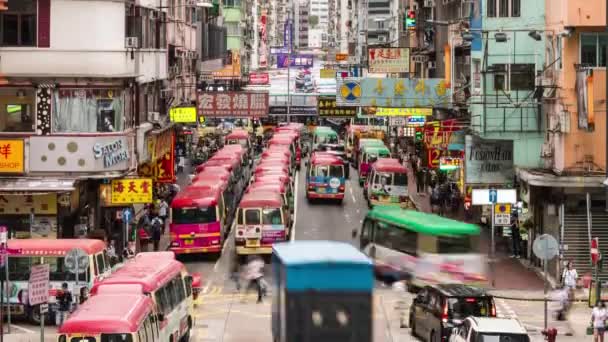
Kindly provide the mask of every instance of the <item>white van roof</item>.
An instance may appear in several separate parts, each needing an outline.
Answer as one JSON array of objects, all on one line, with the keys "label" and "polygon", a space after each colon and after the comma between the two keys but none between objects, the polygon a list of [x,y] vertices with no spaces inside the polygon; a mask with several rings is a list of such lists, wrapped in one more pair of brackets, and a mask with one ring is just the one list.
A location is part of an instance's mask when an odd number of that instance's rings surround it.
[{"label": "white van roof", "polygon": [[494,333],[519,334],[527,334],[526,330],[518,320],[514,319],[501,318],[485,317],[472,317],[472,319],[478,327],[475,330],[479,332]]}]

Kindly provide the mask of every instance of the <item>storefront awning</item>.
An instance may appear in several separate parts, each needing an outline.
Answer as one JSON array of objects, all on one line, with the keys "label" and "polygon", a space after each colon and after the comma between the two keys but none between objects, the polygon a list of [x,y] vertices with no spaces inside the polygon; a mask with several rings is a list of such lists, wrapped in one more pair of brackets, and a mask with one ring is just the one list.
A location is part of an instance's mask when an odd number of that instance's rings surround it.
[{"label": "storefront awning", "polygon": [[533,186],[548,187],[561,188],[559,187],[568,188],[600,188],[604,186],[603,183],[605,179],[605,176],[598,175],[578,176],[562,176],[538,170],[523,169],[519,169],[518,172],[521,179],[522,180]]},{"label": "storefront awning", "polygon": [[0,192],[34,192],[38,193],[51,192],[66,192],[73,191],[76,179],[48,179],[26,178],[12,178],[8,179],[0,179]]}]

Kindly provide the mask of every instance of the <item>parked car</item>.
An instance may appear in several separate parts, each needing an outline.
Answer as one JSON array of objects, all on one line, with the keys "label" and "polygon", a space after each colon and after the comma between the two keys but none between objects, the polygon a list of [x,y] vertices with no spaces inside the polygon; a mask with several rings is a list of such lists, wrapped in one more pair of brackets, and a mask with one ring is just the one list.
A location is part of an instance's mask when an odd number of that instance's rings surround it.
[{"label": "parked car", "polygon": [[410,309],[409,325],[414,336],[418,336],[428,342],[439,342],[447,340],[454,328],[458,326],[469,316],[488,317],[496,317],[496,308],[493,297],[480,288],[459,284],[442,284],[424,286],[414,299]]},{"label": "parked car", "polygon": [[469,317],[458,327],[453,330],[448,342],[488,342],[493,341],[526,342],[531,341],[526,330],[518,320],[514,319],[498,318],[476,317]]}]

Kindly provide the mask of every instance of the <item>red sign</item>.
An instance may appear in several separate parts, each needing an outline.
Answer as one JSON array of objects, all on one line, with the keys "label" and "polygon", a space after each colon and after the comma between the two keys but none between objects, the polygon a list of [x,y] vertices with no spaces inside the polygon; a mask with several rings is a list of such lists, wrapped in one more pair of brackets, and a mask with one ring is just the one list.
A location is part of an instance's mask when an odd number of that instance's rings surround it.
[{"label": "red sign", "polygon": [[265,117],[268,115],[269,103],[269,97],[267,92],[219,92],[213,93],[209,92],[199,93],[198,109],[200,115],[207,117]]},{"label": "red sign", "polygon": [[249,84],[252,85],[265,85],[269,84],[269,74],[267,73],[250,73],[249,78]]},{"label": "red sign", "polygon": [[441,154],[441,149],[434,148],[430,148],[427,150],[428,154],[428,167],[434,169],[439,167],[440,165]]},{"label": "red sign", "polygon": [[452,133],[460,129],[455,125],[457,120],[453,119],[448,120],[428,122],[424,124],[424,142],[427,147],[437,148],[439,147],[446,148],[449,143]]},{"label": "red sign", "polygon": [[599,247],[599,238],[593,238],[591,241],[590,251],[591,255],[592,262],[594,265],[598,262],[600,258]]}]

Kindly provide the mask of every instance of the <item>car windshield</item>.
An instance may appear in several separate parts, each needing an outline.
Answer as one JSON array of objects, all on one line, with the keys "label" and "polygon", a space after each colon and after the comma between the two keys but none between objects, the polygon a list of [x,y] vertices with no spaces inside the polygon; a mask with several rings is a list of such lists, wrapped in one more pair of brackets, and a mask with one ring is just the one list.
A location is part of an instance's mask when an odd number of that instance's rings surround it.
[{"label": "car windshield", "polygon": [[459,298],[453,297],[448,299],[450,318],[455,319],[464,319],[470,316],[483,317],[488,317],[491,313],[491,297],[461,297]]},{"label": "car windshield", "polygon": [[176,224],[193,224],[210,223],[216,221],[216,212],[215,205],[211,207],[201,208],[181,208],[172,210],[172,222]]},{"label": "car windshield", "polygon": [[529,337],[524,334],[508,334],[500,333],[502,334],[484,333],[479,333],[475,342],[529,342]]}]

